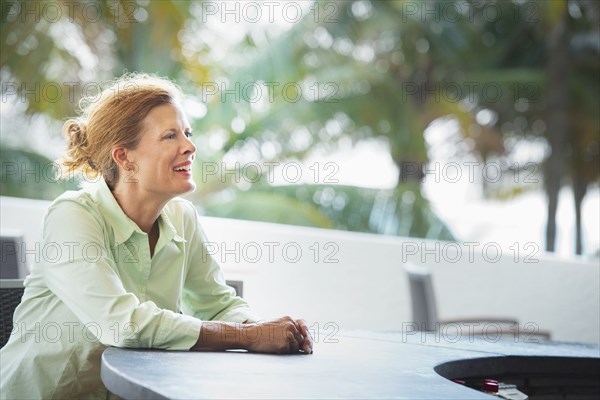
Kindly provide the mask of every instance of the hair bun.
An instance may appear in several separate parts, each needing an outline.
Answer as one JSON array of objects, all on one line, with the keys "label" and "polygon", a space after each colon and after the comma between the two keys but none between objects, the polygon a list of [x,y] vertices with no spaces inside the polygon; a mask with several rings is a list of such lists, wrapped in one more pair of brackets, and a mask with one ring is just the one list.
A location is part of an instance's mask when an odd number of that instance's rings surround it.
[{"label": "hair bun", "polygon": [[68,148],[84,148],[87,146],[87,142],[86,125],[82,122],[78,120],[72,119],[65,122],[65,131],[67,138]]},{"label": "hair bun", "polygon": [[65,156],[62,161],[64,166],[66,167],[62,174],[65,175],[74,170],[79,169],[86,171],[96,169],[96,165],[91,159],[89,155],[89,144],[87,134],[87,126],[82,120],[76,119],[70,119],[65,122],[63,129],[67,144],[67,150]]}]

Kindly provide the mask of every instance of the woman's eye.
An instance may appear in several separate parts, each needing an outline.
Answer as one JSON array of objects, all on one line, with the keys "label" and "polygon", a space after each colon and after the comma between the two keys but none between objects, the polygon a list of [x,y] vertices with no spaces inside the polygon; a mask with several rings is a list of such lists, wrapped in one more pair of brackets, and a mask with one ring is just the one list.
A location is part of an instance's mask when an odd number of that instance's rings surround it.
[{"label": "woman's eye", "polygon": [[[175,131],[164,136],[165,139],[175,139],[177,138],[177,134]],[[192,132],[191,131],[187,131],[183,134],[188,138],[192,136]]]}]

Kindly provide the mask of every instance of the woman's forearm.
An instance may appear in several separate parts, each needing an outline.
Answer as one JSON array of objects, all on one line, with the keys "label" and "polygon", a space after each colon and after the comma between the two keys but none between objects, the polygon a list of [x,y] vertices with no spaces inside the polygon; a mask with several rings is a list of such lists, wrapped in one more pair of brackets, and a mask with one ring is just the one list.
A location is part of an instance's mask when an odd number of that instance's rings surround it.
[{"label": "woman's forearm", "polygon": [[239,323],[212,321],[203,321],[198,340],[196,343],[190,350],[198,351],[207,350],[209,351],[233,349],[247,349],[247,344],[243,337],[242,329],[245,326]]},{"label": "woman's forearm", "polygon": [[189,350],[198,351],[218,351],[232,349],[243,349],[256,352],[275,353],[294,353],[301,351],[308,354],[312,353],[312,339],[305,322],[301,320],[294,320],[288,316],[274,320],[248,324],[214,321],[203,321],[197,343]]}]

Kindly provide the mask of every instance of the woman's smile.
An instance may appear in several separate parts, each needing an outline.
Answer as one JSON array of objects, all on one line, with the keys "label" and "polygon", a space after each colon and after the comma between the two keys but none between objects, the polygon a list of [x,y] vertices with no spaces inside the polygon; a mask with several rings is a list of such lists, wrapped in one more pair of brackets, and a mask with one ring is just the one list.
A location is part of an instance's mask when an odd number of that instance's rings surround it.
[{"label": "woman's smile", "polygon": [[190,161],[186,161],[186,162],[179,164],[173,168],[173,171],[177,173],[178,174],[186,176],[191,176],[192,174],[192,162]]}]

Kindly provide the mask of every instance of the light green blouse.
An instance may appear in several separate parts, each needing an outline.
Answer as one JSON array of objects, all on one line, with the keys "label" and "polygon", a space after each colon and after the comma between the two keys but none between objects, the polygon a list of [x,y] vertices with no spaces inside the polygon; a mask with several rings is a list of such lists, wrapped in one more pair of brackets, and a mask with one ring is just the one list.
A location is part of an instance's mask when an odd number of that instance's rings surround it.
[{"label": "light green blouse", "polygon": [[204,234],[199,224],[196,210],[190,202],[177,198],[167,203],[159,218],[160,236],[151,259],[148,237],[121,209],[104,180],[100,180],[81,190],[66,192],[53,202],[45,216],[43,240],[35,249],[35,265],[25,281],[26,287],[22,301],[15,311],[13,333],[8,343],[0,352],[0,398],[108,398],[107,392],[100,379],[100,357],[106,346],[187,350],[198,340],[202,320],[243,322],[249,319],[258,320],[243,299],[236,297],[233,289],[227,286],[219,266],[206,251]]}]

